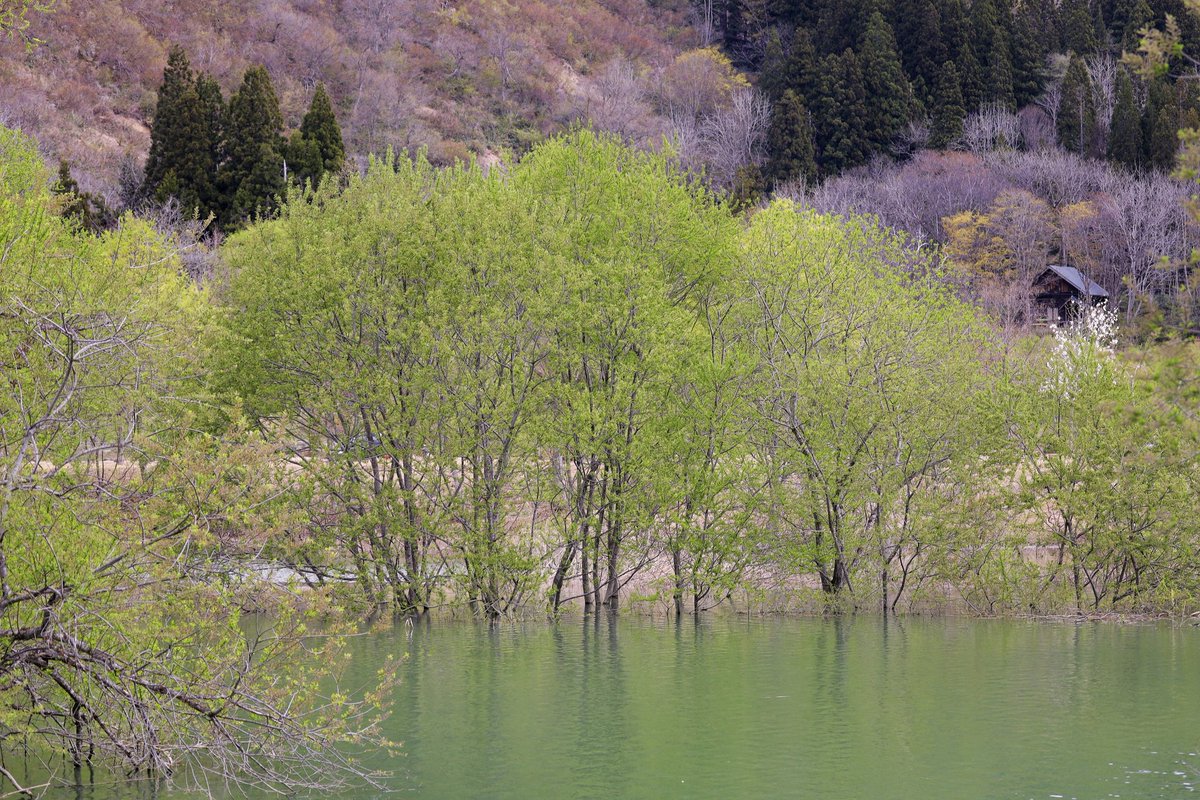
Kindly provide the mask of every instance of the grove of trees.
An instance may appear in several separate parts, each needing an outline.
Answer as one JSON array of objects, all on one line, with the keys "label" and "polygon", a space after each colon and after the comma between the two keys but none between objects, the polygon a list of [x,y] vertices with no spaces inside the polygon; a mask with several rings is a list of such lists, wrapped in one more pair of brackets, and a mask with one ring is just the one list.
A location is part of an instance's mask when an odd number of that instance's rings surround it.
[{"label": "grove of trees", "polygon": [[1110,348],[1110,311],[1045,339],[1005,340],[974,305],[959,299],[957,281],[909,240],[864,217],[827,217],[780,201],[742,221],[664,156],[639,153],[608,137],[583,131],[541,146],[506,172],[433,167],[419,158],[380,159],[345,188],[293,196],[276,219],[245,229],[226,244],[229,277],[217,294],[227,330],[213,373],[286,458],[291,481],[288,533],[269,549],[315,587],[341,586],[363,605],[417,612],[458,604],[490,618],[577,601],[590,610],[649,599],[679,610],[710,608],[737,591],[807,597],[816,605],[903,608],[955,599],[983,611],[1068,608],[1157,608],[1191,596],[1195,528],[1189,520],[1196,440],[1149,367],[1121,359]]}]

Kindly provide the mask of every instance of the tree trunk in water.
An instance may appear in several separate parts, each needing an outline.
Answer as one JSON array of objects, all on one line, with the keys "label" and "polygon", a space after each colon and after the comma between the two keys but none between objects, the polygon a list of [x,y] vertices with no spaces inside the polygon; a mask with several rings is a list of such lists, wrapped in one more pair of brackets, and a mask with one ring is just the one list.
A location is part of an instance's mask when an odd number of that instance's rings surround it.
[{"label": "tree trunk in water", "polygon": [[677,618],[682,616],[683,606],[682,600],[683,586],[681,558],[681,550],[677,548],[672,548],[672,563],[674,578],[674,582],[673,595],[675,614]]},{"label": "tree trunk in water", "polygon": [[551,596],[553,609],[556,613],[560,607],[562,591],[566,576],[574,559],[576,543],[572,541],[567,544],[552,581],[552,589]]}]

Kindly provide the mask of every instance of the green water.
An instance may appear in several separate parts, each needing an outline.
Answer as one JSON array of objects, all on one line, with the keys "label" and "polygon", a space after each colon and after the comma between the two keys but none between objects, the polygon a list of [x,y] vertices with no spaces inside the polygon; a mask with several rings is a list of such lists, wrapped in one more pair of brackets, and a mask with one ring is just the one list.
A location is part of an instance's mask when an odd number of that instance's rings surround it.
[{"label": "green water", "polygon": [[[1190,798],[1200,776],[1200,630],[1162,625],[1074,624],[957,620],[684,619],[683,623],[605,619],[498,626],[440,622],[359,638],[355,666],[365,676],[389,653],[409,652],[389,734],[403,742],[403,757],[374,765],[392,770],[393,796],[426,798]],[[113,797],[98,788],[72,796]],[[341,797],[370,797],[356,790]]]}]

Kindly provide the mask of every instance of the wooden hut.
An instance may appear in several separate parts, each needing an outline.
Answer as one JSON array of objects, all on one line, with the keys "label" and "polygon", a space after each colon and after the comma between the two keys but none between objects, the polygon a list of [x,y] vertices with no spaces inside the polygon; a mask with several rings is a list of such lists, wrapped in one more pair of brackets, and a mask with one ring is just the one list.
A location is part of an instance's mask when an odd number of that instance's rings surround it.
[{"label": "wooden hut", "polygon": [[1109,294],[1105,289],[1073,267],[1058,265],[1050,265],[1036,277],[1032,285],[1034,320],[1034,325],[1059,326],[1070,321],[1074,309],[1087,305],[1097,305],[1108,300]]}]

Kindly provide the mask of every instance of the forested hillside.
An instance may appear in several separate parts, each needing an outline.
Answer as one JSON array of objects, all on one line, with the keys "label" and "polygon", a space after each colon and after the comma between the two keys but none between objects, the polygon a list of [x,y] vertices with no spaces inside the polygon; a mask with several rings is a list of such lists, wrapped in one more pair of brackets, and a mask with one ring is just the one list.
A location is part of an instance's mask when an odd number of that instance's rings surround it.
[{"label": "forested hillside", "polygon": [[259,0],[255,2],[149,2],[145,0],[60,0],[49,13],[31,12],[27,34],[42,43],[30,51],[18,37],[0,37],[0,121],[35,135],[50,158],[68,160],[84,189],[114,195],[122,158],[141,164],[149,148],[149,128],[170,45],[181,45],[197,70],[209,74],[227,94],[235,90],[248,66],[262,64],[276,85],[285,127],[297,128],[318,82],[326,84],[353,155],[426,145],[436,163],[507,148],[519,151],[590,110],[605,114],[603,86],[629,73],[660,72],[696,42],[686,2],[633,0],[543,0],[515,3],[487,0],[450,4],[427,0]]},{"label": "forested hillside", "polygon": [[[1176,80],[1185,62],[1176,57],[1171,70],[1146,81],[1119,63],[1120,53],[1138,50],[1145,27],[1166,27],[1168,16],[1176,23],[1184,50],[1195,52],[1200,30],[1179,0],[729,0],[713,10],[714,32],[738,66],[758,73],[760,86],[770,97],[774,113],[768,144],[767,176],[775,182],[828,176],[867,162],[876,155],[906,155],[925,146],[940,149],[961,145],[964,138],[1005,135],[1002,144],[1038,148],[1056,145],[1085,156],[1111,159],[1127,167],[1172,167],[1179,128],[1196,125],[1200,103],[1193,80]],[[996,112],[1021,112],[1018,128],[997,130],[992,117]]]}]

